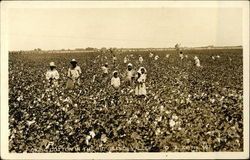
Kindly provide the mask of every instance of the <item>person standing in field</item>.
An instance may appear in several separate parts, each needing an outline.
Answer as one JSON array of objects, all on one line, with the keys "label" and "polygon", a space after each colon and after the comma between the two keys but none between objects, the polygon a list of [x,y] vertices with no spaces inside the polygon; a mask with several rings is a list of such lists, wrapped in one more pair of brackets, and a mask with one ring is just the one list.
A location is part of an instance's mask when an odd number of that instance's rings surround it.
[{"label": "person standing in field", "polygon": [[127,66],[126,75],[125,81],[126,85],[127,85],[131,86],[133,82],[135,74],[135,72],[133,68],[133,66],[130,62]]},{"label": "person standing in field", "polygon": [[107,82],[109,70],[108,65],[108,63],[105,63],[104,66],[101,67],[102,71],[102,76],[103,82]]},{"label": "person standing in field", "polygon": [[50,62],[49,67],[50,68],[46,73],[46,78],[48,82],[48,86],[53,86],[58,87],[58,83],[59,75],[58,71],[56,70],[56,66],[54,62]]},{"label": "person standing in field", "polygon": [[66,88],[71,89],[73,89],[76,84],[79,86],[80,84],[80,76],[82,72],[81,73],[81,69],[80,66],[77,65],[77,61],[74,59],[72,59],[70,63],[71,65],[69,69],[68,70],[68,79],[67,83]]},{"label": "person standing in field", "polygon": [[125,65],[128,61],[128,59],[126,55],[124,58],[124,63]]},{"label": "person standing in field", "polygon": [[111,86],[116,90],[118,90],[120,87],[120,78],[118,76],[118,72],[116,71],[113,72],[113,77],[111,79]]},{"label": "person standing in field", "polygon": [[115,105],[118,105],[119,98],[120,84],[121,86],[120,79],[118,76],[118,72],[116,71],[113,72],[113,77],[111,79],[111,85],[113,89],[113,97]]},{"label": "person standing in field", "polygon": [[139,63],[142,64],[143,63],[143,59],[141,55],[139,57]]},{"label": "person standing in field", "polygon": [[139,97],[143,97],[142,98],[146,96],[147,93],[146,88],[145,81],[146,83],[146,78],[147,74],[146,73],[146,69],[144,67],[140,67],[138,71],[137,72],[136,86],[135,91],[135,95]]},{"label": "person standing in field", "polygon": [[176,52],[178,55],[180,51],[180,44],[177,43],[175,46]]},{"label": "person standing in field", "polygon": [[196,56],[194,58],[195,64],[197,67],[201,67],[199,58]]},{"label": "person standing in field", "polygon": [[180,59],[183,60],[184,56],[182,52],[180,52],[179,55]]}]

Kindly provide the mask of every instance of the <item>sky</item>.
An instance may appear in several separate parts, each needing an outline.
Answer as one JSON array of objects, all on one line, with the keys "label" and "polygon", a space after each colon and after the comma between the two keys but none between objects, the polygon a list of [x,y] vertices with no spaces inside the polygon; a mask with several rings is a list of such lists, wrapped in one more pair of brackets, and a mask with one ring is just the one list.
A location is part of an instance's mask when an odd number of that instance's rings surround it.
[{"label": "sky", "polygon": [[242,10],[239,8],[94,8],[38,8],[34,9],[30,8],[12,8],[8,10],[8,21],[7,25],[8,33],[8,44],[9,50],[31,50],[36,48],[40,48],[44,50],[55,49],[70,49],[92,47],[98,48],[105,47],[130,48],[159,48],[172,47],[177,43],[181,43],[181,46],[193,47],[210,45],[223,46],[242,45]]}]

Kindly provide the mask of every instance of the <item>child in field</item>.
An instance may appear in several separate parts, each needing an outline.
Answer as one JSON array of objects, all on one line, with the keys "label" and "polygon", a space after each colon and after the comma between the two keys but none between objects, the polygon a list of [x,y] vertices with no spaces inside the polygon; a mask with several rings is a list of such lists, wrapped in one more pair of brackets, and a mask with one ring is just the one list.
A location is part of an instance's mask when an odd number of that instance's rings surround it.
[{"label": "child in field", "polygon": [[111,79],[111,85],[113,89],[113,96],[114,104],[117,105],[118,105],[119,98],[120,84],[120,78],[118,76],[118,72],[116,71],[113,72],[113,77]]},{"label": "child in field", "polygon": [[131,86],[133,81],[135,72],[133,68],[133,66],[130,62],[127,67],[126,74],[126,76],[125,81],[127,85]]},{"label": "child in field", "polygon": [[58,83],[59,75],[58,71],[56,70],[56,66],[54,62],[50,62],[50,67],[49,65],[50,69],[46,72],[46,79],[48,80],[48,84],[49,86],[53,86],[58,87]]},{"label": "child in field", "polygon": [[118,90],[120,86],[120,78],[118,76],[118,72],[116,71],[113,72],[113,77],[111,79],[111,85],[114,89]]},{"label": "child in field", "polygon": [[196,56],[194,57],[195,63],[195,64],[197,67],[201,67],[199,58]]},{"label": "child in field", "polygon": [[144,67],[140,67],[138,71],[137,72],[136,86],[135,91],[135,95],[139,97],[145,97],[147,93],[146,91],[146,87],[145,83],[147,74],[146,73],[146,69]]},{"label": "child in field", "polygon": [[[66,88],[71,89],[73,89],[75,84],[80,85],[80,76],[82,72],[81,73],[81,69],[80,66],[77,65],[77,61],[74,59],[72,59],[70,63],[71,65],[71,66],[68,70],[68,81],[66,87]],[[73,86],[72,84],[73,82]]]}]

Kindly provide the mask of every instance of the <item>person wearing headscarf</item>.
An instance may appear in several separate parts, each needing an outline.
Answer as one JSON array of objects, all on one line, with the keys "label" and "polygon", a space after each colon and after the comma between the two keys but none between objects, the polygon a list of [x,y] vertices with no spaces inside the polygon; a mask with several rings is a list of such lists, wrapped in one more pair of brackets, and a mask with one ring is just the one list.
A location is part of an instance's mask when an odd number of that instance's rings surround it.
[{"label": "person wearing headscarf", "polygon": [[130,86],[131,85],[132,85],[133,80],[135,76],[135,69],[134,71],[133,66],[130,62],[127,66],[126,75],[125,80],[126,84]]},{"label": "person wearing headscarf", "polygon": [[111,86],[115,89],[119,89],[120,85],[120,78],[118,77],[118,73],[119,72],[115,71],[114,70],[113,75],[111,79]]},{"label": "person wearing headscarf", "polygon": [[46,74],[46,78],[48,81],[49,86],[55,85],[53,86],[58,86],[59,73],[58,72],[56,69],[56,66],[54,62],[50,62],[49,66],[49,70],[47,70]]},{"label": "person wearing headscarf", "polygon": [[147,74],[146,73],[146,69],[144,67],[140,67],[138,71],[137,72],[136,86],[135,91],[135,95],[139,97],[145,97],[147,93],[146,88],[145,81],[146,83],[146,78]]},{"label": "person wearing headscarf", "polygon": [[80,76],[82,72],[81,73],[81,69],[80,66],[77,65],[77,61],[74,59],[72,59],[70,63],[71,65],[69,69],[68,70],[68,78],[71,79],[74,85],[76,84],[80,85]]}]

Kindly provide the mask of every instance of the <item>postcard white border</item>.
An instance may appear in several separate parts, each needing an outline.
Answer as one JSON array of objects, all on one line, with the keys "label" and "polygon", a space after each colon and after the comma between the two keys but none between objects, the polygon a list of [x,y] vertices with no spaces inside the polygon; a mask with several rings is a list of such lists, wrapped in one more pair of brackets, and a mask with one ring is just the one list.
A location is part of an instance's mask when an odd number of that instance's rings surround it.
[{"label": "postcard white border", "polygon": [[[6,159],[181,159],[230,159],[245,159],[249,158],[249,1],[238,1],[240,2],[232,1],[203,1],[205,2],[197,1],[117,1],[82,1],[78,2],[76,1],[72,2],[66,1],[41,1],[31,2],[33,1],[17,2],[6,1],[1,3],[1,93],[1,158]],[[7,31],[8,27],[6,25],[8,21],[8,16],[6,11],[10,8],[162,8],[160,7],[173,8],[189,8],[193,7],[216,8],[242,8],[243,12],[242,18],[243,20],[243,66],[244,102],[243,101],[244,107],[244,152],[205,152],[165,153],[147,153],[149,152],[141,153],[30,153],[32,154],[23,153],[19,154],[15,153],[8,153],[8,136],[9,132],[8,127],[8,38]]]}]

